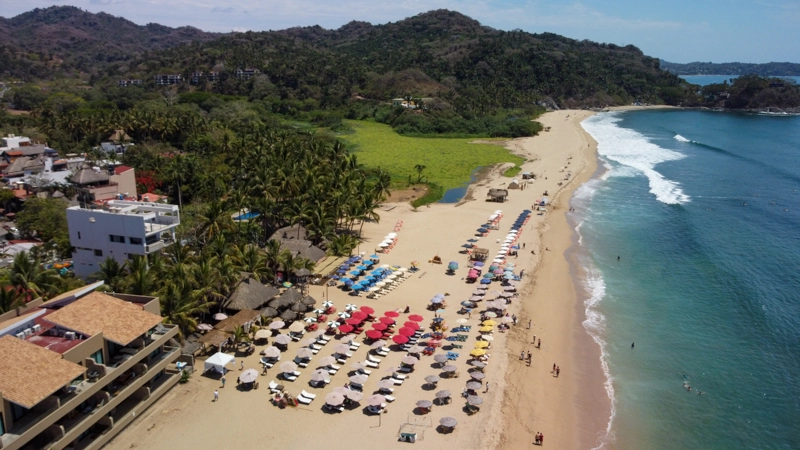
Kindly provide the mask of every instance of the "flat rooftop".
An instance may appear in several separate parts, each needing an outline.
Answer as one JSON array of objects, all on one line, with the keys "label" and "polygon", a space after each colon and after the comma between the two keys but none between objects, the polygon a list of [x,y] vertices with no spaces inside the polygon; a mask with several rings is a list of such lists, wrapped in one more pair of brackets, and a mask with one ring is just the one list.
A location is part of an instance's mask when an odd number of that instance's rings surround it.
[{"label": "flat rooftop", "polygon": [[84,373],[85,369],[81,366],[63,359],[58,354],[12,336],[0,337],[0,354],[4,358],[0,368],[0,391],[5,398],[25,408],[31,408]]},{"label": "flat rooftop", "polygon": [[88,336],[92,336],[102,332],[105,339],[124,346],[130,343],[163,321],[161,317],[146,311],[140,305],[121,300],[99,292],[93,292],[48,315],[46,320],[58,326],[72,330]]}]

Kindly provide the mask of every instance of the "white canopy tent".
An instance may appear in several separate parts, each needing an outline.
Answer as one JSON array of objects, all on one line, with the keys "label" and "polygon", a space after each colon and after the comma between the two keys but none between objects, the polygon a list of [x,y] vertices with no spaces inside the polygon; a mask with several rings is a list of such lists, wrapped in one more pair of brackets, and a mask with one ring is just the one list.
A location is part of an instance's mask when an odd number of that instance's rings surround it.
[{"label": "white canopy tent", "polygon": [[228,363],[232,363],[235,359],[234,356],[230,355],[220,352],[213,355],[205,361],[204,372],[206,372],[211,369],[213,369],[222,374],[224,374],[227,369],[225,367]]}]

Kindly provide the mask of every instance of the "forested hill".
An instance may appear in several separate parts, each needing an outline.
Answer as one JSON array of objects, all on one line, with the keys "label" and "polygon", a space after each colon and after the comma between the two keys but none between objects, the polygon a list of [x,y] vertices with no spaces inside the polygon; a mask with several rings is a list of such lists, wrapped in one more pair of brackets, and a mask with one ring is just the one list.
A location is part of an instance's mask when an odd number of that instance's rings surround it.
[{"label": "forested hill", "polygon": [[208,33],[192,27],[172,28],[157,24],[138,25],[125,19],[104,13],[95,14],[70,6],[55,6],[44,9],[35,9],[12,18],[0,18],[0,75],[10,75],[25,78],[43,78],[53,74],[73,71],[90,72],[98,65],[128,60],[143,51],[170,47],[186,43],[207,41],[219,37],[218,33]]},{"label": "forested hill", "polygon": [[735,62],[731,63],[723,63],[695,62],[683,64],[667,62],[662,60],[661,67],[677,75],[742,75],[755,74],[763,77],[788,76],[800,76],[800,64],[787,62],[773,62],[760,64]]},{"label": "forested hill", "polygon": [[[457,12],[437,10],[383,26],[354,21],[334,31],[315,26],[268,32],[230,33],[208,41],[211,35],[192,29],[171,29],[154,25],[144,27],[104,14],[95,15],[72,8],[49,8],[13,18],[25,32],[10,33],[7,19],[0,26],[3,40],[20,48],[37,49],[46,61],[52,54],[90,75],[97,84],[115,85],[120,78],[137,78],[145,81],[145,89],[153,88],[153,75],[163,73],[219,72],[220,82],[191,88],[259,98],[270,96],[318,101],[321,107],[349,102],[355,95],[383,100],[396,96],[436,97],[439,103],[430,107],[453,107],[464,113],[484,113],[496,107],[517,107],[551,99],[559,106],[598,106],[636,101],[677,103],[689,91],[679,78],[660,69],[658,59],[646,56],[637,47],[579,41],[548,33],[540,34],[490,29]],[[9,58],[7,48],[5,59],[0,51],[0,74],[19,75],[28,59]],[[265,75],[244,79],[233,76],[239,68],[255,68]],[[66,39],[45,38],[51,25],[69,30]],[[132,37],[137,29],[150,38],[124,38],[126,29]],[[103,31],[79,38],[89,26]],[[189,40],[193,42],[164,49],[168,45]],[[4,39],[14,33],[14,40]]]}]

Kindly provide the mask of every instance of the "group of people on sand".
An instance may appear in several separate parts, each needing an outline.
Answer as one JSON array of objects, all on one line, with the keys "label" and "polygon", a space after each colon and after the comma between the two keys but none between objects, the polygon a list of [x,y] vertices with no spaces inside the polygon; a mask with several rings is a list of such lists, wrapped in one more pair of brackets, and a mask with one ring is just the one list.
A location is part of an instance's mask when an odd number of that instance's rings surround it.
[{"label": "group of people on sand", "polygon": [[543,435],[541,432],[537,432],[535,436],[535,445],[543,445]]},{"label": "group of people on sand", "polygon": [[558,366],[554,363],[553,366],[553,368],[551,372],[554,376],[554,377],[558,377],[560,374],[560,367]]}]

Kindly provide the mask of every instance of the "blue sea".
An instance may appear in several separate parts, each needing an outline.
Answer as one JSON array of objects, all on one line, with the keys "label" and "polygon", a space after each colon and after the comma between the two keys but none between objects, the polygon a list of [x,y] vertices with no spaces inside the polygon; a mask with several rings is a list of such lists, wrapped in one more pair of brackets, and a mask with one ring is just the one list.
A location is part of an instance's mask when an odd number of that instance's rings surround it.
[{"label": "blue sea", "polygon": [[632,449],[800,449],[800,117],[678,110],[654,110],[596,114],[582,123],[597,142],[602,167],[597,176],[577,190],[570,204],[578,211],[569,215],[578,232],[579,244],[575,263],[582,267],[587,320],[583,324],[602,350],[601,362],[608,377],[606,389],[612,400],[612,417],[603,448]]},{"label": "blue sea", "polygon": [[[716,83],[722,83],[727,80],[731,84],[730,80],[738,77],[738,75],[681,75],[680,77],[693,84],[697,84],[703,86]],[[781,78],[793,81],[796,83],[800,84],[800,77],[796,76],[781,76]]]}]

